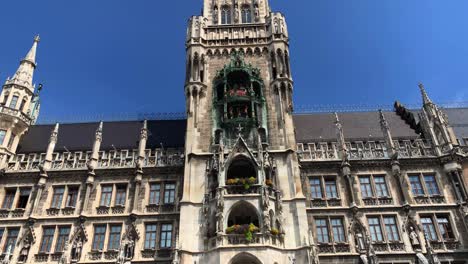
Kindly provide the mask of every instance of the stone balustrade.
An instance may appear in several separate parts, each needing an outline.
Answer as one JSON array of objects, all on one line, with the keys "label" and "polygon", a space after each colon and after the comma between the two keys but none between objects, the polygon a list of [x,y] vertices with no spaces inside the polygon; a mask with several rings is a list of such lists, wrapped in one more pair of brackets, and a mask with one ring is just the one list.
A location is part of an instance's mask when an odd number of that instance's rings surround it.
[{"label": "stone balustrade", "polygon": [[241,234],[223,234],[209,239],[209,247],[214,248],[222,246],[239,245],[251,246],[254,245],[270,245],[278,247],[283,247],[283,240],[280,235],[276,235],[259,233],[255,233],[250,241],[248,241],[245,235]]},{"label": "stone balustrade", "polygon": [[[351,142],[345,142],[348,158],[350,160],[390,159],[387,144],[383,141],[353,141]],[[303,161],[327,161],[340,160],[339,156],[340,148],[338,142],[315,142],[311,143],[300,143],[297,145],[298,149],[298,154],[302,162]],[[436,155],[432,145],[429,141],[421,139],[417,139],[413,140],[393,140],[396,152],[397,150],[400,158],[412,158],[431,157]]]},{"label": "stone balustrade", "polygon": [[[100,151],[97,163],[97,169],[116,168],[130,168],[135,167],[138,159],[138,150],[112,150],[110,151]],[[181,149],[166,149],[168,150],[156,149],[154,150],[146,149],[142,167],[149,167],[184,166],[184,151]],[[75,152],[57,152],[52,155],[51,170],[74,170],[87,169],[87,165],[91,158],[91,151],[77,151]],[[7,171],[34,171],[39,170],[39,167],[45,160],[46,153],[32,153],[28,154],[18,154],[10,157],[8,164]]]}]

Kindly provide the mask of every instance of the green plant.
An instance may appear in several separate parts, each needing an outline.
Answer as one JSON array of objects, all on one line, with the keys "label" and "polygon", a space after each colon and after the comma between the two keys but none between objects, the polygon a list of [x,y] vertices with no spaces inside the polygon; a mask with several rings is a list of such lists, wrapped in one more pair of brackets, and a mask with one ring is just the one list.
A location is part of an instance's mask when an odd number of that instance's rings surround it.
[{"label": "green plant", "polygon": [[248,180],[249,183],[251,184],[255,184],[257,180],[255,177],[250,177]]},{"label": "green plant", "polygon": [[279,233],[280,233],[278,229],[274,228],[273,227],[270,231],[271,234],[275,236],[279,235]]}]

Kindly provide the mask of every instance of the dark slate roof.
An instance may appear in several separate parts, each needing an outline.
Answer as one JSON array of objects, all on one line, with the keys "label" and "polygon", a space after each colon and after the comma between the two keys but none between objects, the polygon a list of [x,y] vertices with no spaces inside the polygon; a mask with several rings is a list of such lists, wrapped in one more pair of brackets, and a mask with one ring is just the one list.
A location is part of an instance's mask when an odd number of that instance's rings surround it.
[{"label": "dark slate roof", "polygon": [[449,109],[444,109],[444,110],[447,115],[449,119],[449,121],[454,130],[457,137],[461,140],[465,138],[468,138],[468,108],[447,108]]},{"label": "dark slate roof", "polygon": [[[134,149],[138,148],[140,132],[143,125],[143,121],[124,121],[120,122],[104,122],[103,127],[103,138],[101,146],[101,150],[121,149]],[[82,151],[91,150],[94,140],[96,130],[99,124],[98,122],[92,123],[60,124],[58,138],[55,151],[60,152],[68,150],[71,151]],[[161,146],[161,144],[165,147],[183,147],[185,143],[186,120],[155,120],[153,121],[148,121],[148,135],[147,148],[156,148]],[[50,135],[55,125],[36,125],[31,127],[27,133],[22,138],[18,147],[17,153],[22,153],[45,152],[48,144]]]},{"label": "dark slate roof", "polygon": [[[337,140],[335,124],[335,118],[333,113],[313,113],[311,114],[298,114],[293,117],[296,131],[297,141],[301,143],[313,142],[318,140],[322,141]],[[381,130],[379,114],[376,110],[376,112],[346,112],[337,114],[343,126],[343,131],[346,139],[351,140],[374,140],[383,138],[383,134]],[[415,131],[408,126],[395,112],[383,112],[389,124],[393,138],[413,138],[418,137]]]}]

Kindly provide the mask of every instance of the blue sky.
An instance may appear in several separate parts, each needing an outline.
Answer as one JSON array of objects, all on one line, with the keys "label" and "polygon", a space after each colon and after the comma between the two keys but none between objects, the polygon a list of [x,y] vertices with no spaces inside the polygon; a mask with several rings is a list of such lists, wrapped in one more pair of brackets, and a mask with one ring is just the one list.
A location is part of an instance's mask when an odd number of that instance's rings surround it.
[{"label": "blue sky", "polygon": [[[45,1],[25,0],[6,0],[0,2],[0,36],[0,78],[2,82],[16,70],[19,61],[31,46],[34,34],[40,33],[42,38],[38,53],[38,68],[35,81],[44,83],[41,114],[42,119],[77,117],[92,118],[98,114],[106,116],[147,112],[184,112],[183,82],[185,78],[184,43],[187,20],[191,15],[199,14],[202,7],[202,0],[178,0],[170,1],[148,0],[84,0],[74,1],[52,0]],[[270,0],[273,10],[283,12],[287,17],[291,40],[291,61],[295,87],[295,103],[297,107],[309,105],[389,105],[398,100],[408,103],[420,103],[417,82],[423,81],[434,100],[440,102],[468,101],[468,19],[466,15],[468,0],[433,0]]]}]

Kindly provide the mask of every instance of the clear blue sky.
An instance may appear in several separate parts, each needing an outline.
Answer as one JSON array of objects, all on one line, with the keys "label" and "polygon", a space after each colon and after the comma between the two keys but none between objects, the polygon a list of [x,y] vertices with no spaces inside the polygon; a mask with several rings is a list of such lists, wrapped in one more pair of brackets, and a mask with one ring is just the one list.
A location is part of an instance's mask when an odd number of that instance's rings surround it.
[{"label": "clear blue sky", "polygon": [[[19,61],[30,48],[34,34],[40,33],[42,39],[38,53],[38,68],[35,81],[44,83],[41,117],[46,119],[67,116],[92,116],[99,112],[107,116],[117,113],[161,112],[180,112],[184,110],[183,82],[185,78],[184,43],[187,19],[192,15],[199,14],[202,7],[202,0],[88,0],[70,1],[0,0],[0,77],[1,83],[16,70]],[[468,101],[468,0],[436,0],[270,0],[274,10],[283,12],[287,17],[291,40],[291,59],[295,88],[295,105],[323,105],[392,104],[396,99],[409,103],[420,103],[417,82],[423,81],[434,100],[441,102]]]}]

